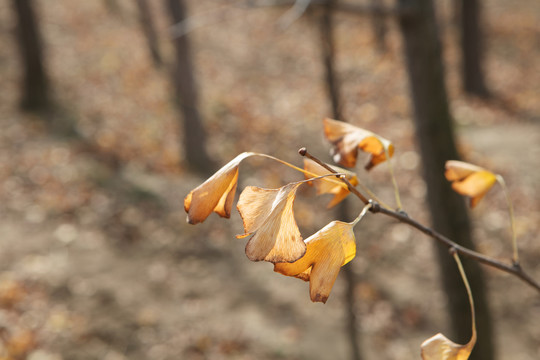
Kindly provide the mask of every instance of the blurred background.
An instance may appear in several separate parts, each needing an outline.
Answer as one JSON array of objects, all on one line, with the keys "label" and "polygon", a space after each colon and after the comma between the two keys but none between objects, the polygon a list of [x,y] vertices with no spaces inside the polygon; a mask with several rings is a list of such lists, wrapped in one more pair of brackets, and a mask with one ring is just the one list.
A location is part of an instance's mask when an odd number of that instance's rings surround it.
[{"label": "blurred background", "polygon": [[[270,263],[252,263],[244,255],[245,240],[233,236],[244,232],[236,210],[229,220],[213,215],[197,226],[187,225],[182,202],[186,194],[241,151],[263,152],[301,166],[298,148],[305,146],[325,162],[331,159],[321,131],[323,117],[338,117],[391,139],[397,148],[393,163],[405,210],[414,218],[428,225],[430,221],[406,63],[412,58],[404,52],[405,19],[415,23],[395,2],[378,0],[306,1],[144,0],[13,0],[0,3],[0,304],[0,358],[42,360],[85,359],[420,359],[420,343],[440,331],[453,339],[447,298],[442,287],[432,239],[382,216],[369,214],[356,229],[357,257],[341,272],[327,304],[311,303],[307,283],[274,273]],[[540,165],[540,1],[479,0],[473,9],[452,0],[439,0],[435,10],[441,44],[449,112],[453,120],[458,150],[463,158],[503,175],[514,203],[522,266],[540,281]],[[537,291],[511,276],[484,266],[485,292],[492,318],[492,359],[540,359],[540,298]],[[510,230],[504,194],[495,187],[470,215],[474,240],[478,251],[509,262],[511,257]],[[241,164],[238,193],[247,185],[278,187],[303,176],[268,160],[248,159]],[[295,204],[295,217],[305,239],[340,214],[325,207],[329,197],[316,197],[312,188],[301,190]],[[394,193],[386,166],[375,167],[369,174],[359,165],[356,170],[361,181],[391,205]],[[351,218],[362,208],[353,198],[348,205]]]}]

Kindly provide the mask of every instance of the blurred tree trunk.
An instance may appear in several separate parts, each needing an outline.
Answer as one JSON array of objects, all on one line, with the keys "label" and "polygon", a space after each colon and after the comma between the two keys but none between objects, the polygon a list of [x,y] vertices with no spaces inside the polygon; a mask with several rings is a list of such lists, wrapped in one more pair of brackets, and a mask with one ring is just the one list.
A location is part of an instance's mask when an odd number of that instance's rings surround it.
[{"label": "blurred tree trunk", "polygon": [[[445,85],[440,44],[434,9],[432,0],[397,0],[402,8],[414,9],[416,14],[400,18],[400,25],[404,42],[404,47],[415,118],[416,133],[423,161],[423,172],[427,187],[428,203],[434,229],[468,248],[474,248],[470,230],[470,224],[464,200],[458,195],[454,193],[443,175],[445,160],[458,159]],[[469,305],[466,291],[454,261],[445,247],[437,246],[438,255],[443,285],[447,296],[453,332],[452,340],[461,343],[466,343],[471,337],[471,323]],[[482,270],[477,263],[465,258],[463,264],[472,288],[477,315],[478,341],[470,359],[480,359],[491,360],[495,359],[492,338],[492,327]]]},{"label": "blurred tree trunk", "polygon": [[[334,38],[333,9],[338,0],[328,0],[323,7],[323,11],[320,18],[321,56],[325,71],[325,84],[332,111],[332,115],[334,119],[342,120],[341,105],[341,101],[339,89],[339,83],[335,68],[335,49]],[[362,360],[359,338],[359,333],[357,325],[355,290],[357,279],[351,264],[349,264],[343,267],[347,289],[345,295],[347,326],[346,330],[349,341],[352,360]],[[346,199],[338,207],[338,217],[344,220],[350,218]]]},{"label": "blurred tree trunk", "polygon": [[112,14],[116,16],[121,16],[122,14],[121,7],[117,0],[104,0],[104,4],[105,6],[111,13]]},{"label": "blurred tree trunk", "polygon": [[[386,36],[387,32],[386,17],[376,12],[371,15],[371,19],[372,27],[375,38],[377,49],[380,53],[384,53],[387,51],[387,47]],[[370,0],[371,6],[377,8],[381,6],[382,0]]]},{"label": "blurred tree trunk", "polygon": [[[205,147],[206,141],[206,135],[202,123],[198,107],[198,91],[195,76],[190,45],[187,35],[184,35],[173,38],[176,58],[176,62],[173,74],[173,80],[176,91],[176,96],[177,104],[183,116],[184,144],[184,152],[187,163],[190,168],[203,174],[209,174],[214,170],[214,166],[213,162],[208,155]],[[173,25],[182,21],[187,17],[185,6],[183,0],[166,0]]]},{"label": "blurred tree trunk", "polygon": [[480,0],[459,0],[461,11],[459,18],[461,25],[461,39],[463,88],[466,93],[477,96],[486,98],[490,96],[489,90],[486,84],[485,75],[483,64],[484,52],[484,44],[482,30],[481,5]]},{"label": "blurred tree trunk", "polygon": [[340,102],[340,97],[339,86],[335,69],[335,51],[334,36],[333,13],[337,0],[326,0],[320,19],[320,27],[319,25],[321,41],[321,54],[325,72],[325,82],[327,90],[327,94],[329,98],[334,119],[342,120],[342,105]]},{"label": "blurred tree trunk", "polygon": [[139,14],[141,25],[147,41],[149,51],[153,61],[154,67],[159,68],[163,63],[161,53],[159,49],[159,44],[156,30],[152,15],[147,0],[137,0],[137,5],[139,10]]},{"label": "blurred tree trunk", "polygon": [[52,103],[49,94],[49,83],[44,63],[43,49],[42,42],[32,0],[12,0],[17,19],[16,34],[23,67],[23,71],[22,92],[20,104],[22,109],[29,111],[40,111],[48,109]]}]

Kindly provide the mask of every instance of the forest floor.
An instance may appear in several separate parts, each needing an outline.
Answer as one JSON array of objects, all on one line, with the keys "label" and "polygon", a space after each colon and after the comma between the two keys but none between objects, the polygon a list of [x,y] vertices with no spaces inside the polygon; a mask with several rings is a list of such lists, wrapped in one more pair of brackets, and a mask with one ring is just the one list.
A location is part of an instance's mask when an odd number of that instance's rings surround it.
[{"label": "forest floor", "polygon": [[[186,224],[182,198],[205,178],[189,172],[182,160],[180,119],[173,105],[168,66],[156,70],[150,61],[134,1],[48,1],[36,1],[57,108],[46,115],[22,114],[18,108],[20,69],[13,34],[14,19],[9,4],[0,5],[0,68],[0,352],[0,358],[41,360],[126,359],[350,359],[346,330],[345,281],[341,273],[326,305],[310,302],[307,283],[273,273],[271,263],[251,263],[244,255],[245,241],[234,238],[244,230],[237,212],[228,220],[213,215],[197,227]],[[309,13],[284,30],[277,27],[286,9],[251,8],[224,1],[189,1],[189,8],[200,26],[189,34],[193,46],[209,153],[221,165],[243,151],[261,151],[300,165],[297,149],[304,146],[328,162],[328,147],[322,139],[322,119],[329,115],[320,59],[317,13]],[[450,22],[451,1],[440,2],[448,89],[463,158],[503,174],[513,200],[522,265],[536,279],[540,279],[540,47],[540,2],[533,0],[522,1],[518,8],[511,1],[486,1],[487,77],[496,99],[487,102],[465,97],[460,88],[456,30]],[[357,256],[350,264],[359,281],[355,289],[360,344],[366,360],[419,359],[420,343],[437,332],[449,333],[445,302],[439,281],[432,240],[401,224],[370,213],[357,228]],[[340,14],[336,18],[337,59],[346,120],[393,140],[397,150],[393,161],[406,212],[422,222],[429,224],[412,121],[398,28],[389,21],[386,53],[377,52],[369,18]],[[499,359],[526,360],[540,359],[540,296],[519,279],[485,267]],[[472,215],[476,244],[481,252],[504,260],[511,257],[510,234],[504,196],[499,189],[492,189]],[[245,185],[276,187],[302,176],[269,161],[249,160],[241,166],[238,194]],[[301,191],[295,205],[296,217],[305,238],[336,217],[334,212],[325,210],[325,202],[308,189]],[[371,174],[357,168],[361,180],[390,204],[394,195],[385,166],[372,169]],[[167,11],[152,1],[166,64],[172,63]],[[353,215],[362,207],[351,201]]]}]

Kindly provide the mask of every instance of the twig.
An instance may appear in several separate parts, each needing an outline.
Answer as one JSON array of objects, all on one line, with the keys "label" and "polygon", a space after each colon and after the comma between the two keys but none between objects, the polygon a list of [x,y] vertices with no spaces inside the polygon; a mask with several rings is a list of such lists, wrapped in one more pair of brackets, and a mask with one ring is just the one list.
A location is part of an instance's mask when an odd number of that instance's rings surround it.
[{"label": "twig", "polygon": [[[337,174],[338,172],[329,166],[307,152],[307,149],[304,147],[298,151],[301,156],[305,156],[314,161],[321,166],[332,173]],[[349,181],[349,180],[344,177],[339,176],[335,176],[337,177],[347,185],[348,189],[352,192],[366,204],[368,204],[369,200],[356,189]]]},{"label": "twig", "polygon": [[[401,211],[395,211],[381,206],[377,203],[371,200],[366,199],[348,180],[340,176],[340,180],[346,184],[351,192],[355,194],[364,204],[372,203],[371,213],[381,213],[413,227],[441,243],[449,248],[454,248],[458,253],[484,264],[501,270],[517,277],[531,286],[540,292],[540,284],[527,273],[522,268],[519,264],[508,264],[491,257],[482,254],[464,247],[458,244],[441,234],[432,229],[425,226],[410,217],[405,213]],[[309,153],[305,147],[299,150],[299,154],[307,157],[324,167],[329,171],[333,173],[337,173],[335,170],[323,163],[318,159]]]}]

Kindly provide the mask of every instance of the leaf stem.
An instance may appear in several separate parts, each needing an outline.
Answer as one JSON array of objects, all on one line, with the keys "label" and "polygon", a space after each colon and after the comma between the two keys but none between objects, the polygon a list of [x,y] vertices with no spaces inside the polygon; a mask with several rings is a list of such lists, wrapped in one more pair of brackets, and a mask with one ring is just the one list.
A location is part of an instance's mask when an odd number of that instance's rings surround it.
[{"label": "leaf stem", "polygon": [[373,206],[371,202],[364,206],[362,210],[356,219],[352,222],[351,223],[353,227],[362,219],[371,208]]},{"label": "leaf stem", "polygon": [[457,265],[465,286],[467,291],[470,304],[471,311],[472,325],[472,335],[470,340],[467,344],[467,346],[471,351],[475,344],[477,339],[476,324],[476,320],[474,302],[471,289],[465,272],[457,251],[453,248],[451,248],[450,251]]},{"label": "leaf stem", "polygon": [[[317,178],[319,177],[319,175],[308,171],[273,156],[261,153],[253,153],[251,154],[271,159],[289,167],[300,172],[301,172],[310,177]],[[343,186],[343,182],[338,180],[334,178],[325,179],[340,186]],[[336,175],[334,174],[328,174],[331,175]],[[325,177],[329,177],[327,176],[322,176]],[[313,180],[312,178],[310,181]]]},{"label": "leaf stem", "polygon": [[502,176],[497,174],[496,177],[497,181],[501,186],[505,195],[506,200],[508,208],[511,225],[512,236],[513,256],[513,264],[519,264],[519,259],[517,243],[517,236],[516,231],[514,214],[513,207],[509,193],[508,189]]},{"label": "leaf stem", "polygon": [[386,161],[387,162],[391,178],[394,190],[394,193],[398,210],[397,208],[398,211],[403,209],[400,197],[399,190],[395,177],[391,160],[387,146],[383,146],[385,151]]}]

